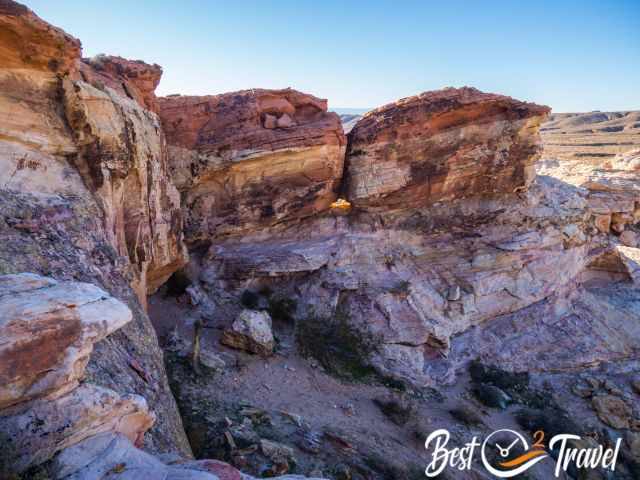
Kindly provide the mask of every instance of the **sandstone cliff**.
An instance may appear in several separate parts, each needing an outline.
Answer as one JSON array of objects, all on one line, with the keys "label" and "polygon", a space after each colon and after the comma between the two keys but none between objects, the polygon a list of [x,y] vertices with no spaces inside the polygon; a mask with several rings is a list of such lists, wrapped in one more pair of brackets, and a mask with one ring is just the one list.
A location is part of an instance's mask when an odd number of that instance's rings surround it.
[{"label": "sandstone cliff", "polygon": [[[79,71],[93,67],[82,64],[79,41],[41,20],[26,8],[13,2],[3,1],[0,5],[0,196],[0,273],[36,272],[62,279],[77,279],[98,284],[115,296],[127,302],[134,313],[134,319],[128,326],[98,345],[87,368],[97,383],[122,392],[143,394],[161,419],[148,440],[154,449],[189,451],[173,399],[168,388],[160,351],[151,325],[143,309],[147,292],[151,292],[187,260],[182,242],[181,214],[178,193],[167,177],[165,144],[158,116],[104,84],[91,85],[80,79]],[[130,365],[141,365],[149,374],[145,379]]]},{"label": "sandstone cliff", "polygon": [[230,235],[255,231],[278,223],[307,217],[327,209],[336,198],[344,161],[345,139],[339,117],[333,113],[327,113],[327,101],[291,89],[275,90],[253,89],[215,96],[193,97],[172,96],[159,99],[162,122],[170,147],[169,163],[173,179],[183,194],[185,213],[185,235],[188,242],[206,241]]}]

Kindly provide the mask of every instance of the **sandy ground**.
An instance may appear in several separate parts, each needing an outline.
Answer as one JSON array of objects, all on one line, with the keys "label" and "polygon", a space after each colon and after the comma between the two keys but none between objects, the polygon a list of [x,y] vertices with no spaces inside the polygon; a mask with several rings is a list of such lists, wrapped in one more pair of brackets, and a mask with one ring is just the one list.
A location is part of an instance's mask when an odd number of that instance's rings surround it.
[{"label": "sandy ground", "polygon": [[[285,412],[301,419],[311,432],[334,432],[339,442],[325,441],[319,454],[310,454],[297,447],[296,432],[282,430],[276,439],[294,448],[298,465],[296,473],[308,474],[321,471],[330,478],[342,478],[333,475],[336,465],[358,463],[363,458],[377,458],[388,464],[385,468],[402,473],[376,474],[371,477],[353,477],[378,479],[425,478],[423,472],[431,457],[424,447],[425,436],[439,428],[446,428],[452,433],[452,441],[461,446],[475,435],[482,439],[487,433],[503,428],[519,429],[513,415],[521,406],[513,405],[502,411],[484,406],[472,395],[469,375],[462,375],[454,386],[435,389],[428,388],[410,391],[407,395],[415,409],[407,423],[400,426],[385,416],[373,400],[399,394],[380,384],[350,383],[328,374],[312,360],[302,358],[295,350],[292,325],[275,323],[273,328],[280,343],[275,356],[263,358],[227,348],[219,343],[220,328],[207,328],[203,337],[203,348],[216,353],[227,362],[224,371],[188,386],[188,374],[180,373],[180,390],[178,401],[184,405],[185,399],[206,398],[212,405],[205,415],[218,424],[225,418],[233,418],[234,413],[247,405],[269,412]],[[175,298],[158,294],[149,300],[149,313],[161,336],[161,342],[166,342],[169,333],[177,326],[180,336],[188,340],[193,336],[189,306]],[[450,411],[462,405],[482,418],[482,425],[476,425],[453,417]],[[478,456],[471,472],[457,472],[445,478],[490,478],[480,465]],[[554,462],[544,462],[531,469],[532,478],[551,478]],[[351,448],[344,448],[340,440],[347,442]],[[282,426],[275,421],[276,428]]]}]

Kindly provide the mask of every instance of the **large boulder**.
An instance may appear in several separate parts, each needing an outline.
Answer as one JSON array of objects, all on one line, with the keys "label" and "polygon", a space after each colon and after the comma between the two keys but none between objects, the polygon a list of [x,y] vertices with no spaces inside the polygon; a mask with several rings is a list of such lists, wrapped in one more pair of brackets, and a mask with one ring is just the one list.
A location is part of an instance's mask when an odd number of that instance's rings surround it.
[{"label": "large boulder", "polygon": [[186,214],[185,237],[189,242],[206,241],[219,237],[264,228],[279,222],[306,217],[327,209],[336,198],[343,167],[345,139],[339,117],[334,113],[327,112],[327,101],[291,89],[277,90],[254,89],[213,96],[172,96],[159,98],[160,114],[169,145],[172,178],[183,193]]},{"label": "large boulder", "polygon": [[526,188],[535,177],[534,164],[542,150],[538,129],[550,111],[548,107],[518,101],[506,96],[485,93],[466,87],[461,89],[449,88],[402,99],[369,112],[354,126],[349,135],[345,177],[347,199],[356,207],[362,209],[390,209],[428,206],[437,202],[492,193],[512,193]]},{"label": "large boulder", "polygon": [[272,354],[275,346],[275,341],[272,330],[272,320],[269,314],[265,311],[259,311],[244,309],[238,316],[230,328],[224,331],[221,342],[226,345],[238,349],[265,356]]},{"label": "large boulder", "polygon": [[33,274],[0,276],[0,410],[9,406],[58,391],[68,391],[76,387],[83,373],[94,344],[130,321],[132,317],[131,312],[125,305],[93,285],[75,282],[60,282]]}]

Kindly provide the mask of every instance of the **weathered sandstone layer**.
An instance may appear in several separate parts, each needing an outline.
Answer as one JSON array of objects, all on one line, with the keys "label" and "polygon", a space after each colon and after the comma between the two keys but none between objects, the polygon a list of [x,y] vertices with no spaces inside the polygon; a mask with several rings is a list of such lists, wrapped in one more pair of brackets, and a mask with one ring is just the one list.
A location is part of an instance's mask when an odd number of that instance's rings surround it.
[{"label": "weathered sandstone layer", "polygon": [[0,464],[0,474],[19,473],[48,460],[56,453],[97,433],[116,432],[127,436],[131,441],[141,444],[144,433],[153,424],[155,417],[148,409],[146,401],[138,395],[119,395],[110,389],[79,383],[84,377],[86,365],[94,344],[132,320],[131,312],[125,305],[93,285],[76,282],[61,282],[34,274],[0,275],[0,420],[3,449]]},{"label": "weathered sandstone layer", "polygon": [[[147,441],[154,449],[189,451],[178,414],[166,380],[160,351],[153,329],[143,308],[147,292],[152,292],[187,260],[183,244],[179,195],[167,175],[165,142],[158,116],[103,82],[93,85],[82,80],[79,72],[94,68],[81,62],[79,41],[41,20],[25,7],[14,2],[1,1],[0,9],[0,204],[0,273],[36,272],[62,280],[87,281],[100,286],[117,298],[126,302],[133,313],[133,322],[95,346],[87,370],[97,384],[122,392],[143,394],[160,419]],[[121,83],[129,82],[132,76],[126,69]]]},{"label": "weathered sandstone layer", "polygon": [[533,166],[541,151],[541,144],[537,129],[551,109],[499,95],[485,93],[466,87],[460,89],[449,88],[406,98],[367,113],[350,131],[345,180],[347,197],[357,208],[372,209],[413,208],[430,205],[436,202],[489,193],[510,193],[525,189],[535,177]]},{"label": "weathered sandstone layer", "polygon": [[25,6],[10,0],[0,0],[0,65],[4,68],[24,68],[55,73],[67,74],[74,69],[81,50],[80,41],[60,29],[49,24],[38,17]]},{"label": "weathered sandstone layer", "polygon": [[121,57],[104,55],[99,55],[91,58],[84,58],[79,66],[81,78],[88,83],[96,84],[103,89],[107,86],[121,95],[133,99],[143,108],[158,113],[158,105],[155,91],[160,81],[162,74],[162,68],[156,64],[151,65],[139,60],[128,60]]},{"label": "weathered sandstone layer", "polygon": [[[337,320],[362,340],[363,364],[375,367],[382,374],[415,384],[452,380],[452,364],[438,372],[443,363],[434,361],[450,351],[452,339],[473,327],[506,315],[529,316],[526,309],[540,302],[555,305],[579,290],[581,284],[602,272],[630,280],[634,253],[619,249],[617,236],[633,221],[637,195],[632,185],[638,174],[613,169],[606,172],[588,189],[548,177],[535,177],[534,165],[541,149],[538,128],[548,112],[547,108],[465,88],[426,93],[368,113],[351,131],[345,171],[346,197],[356,208],[347,218],[318,216],[296,225],[281,225],[269,235],[256,230],[239,241],[213,241],[198,280],[217,307],[207,313],[214,323],[237,317],[244,305],[234,304],[245,290],[274,292],[297,305],[296,319],[301,332],[310,331],[308,339],[328,337]],[[573,367],[632,356],[636,334],[629,331],[623,346],[607,347],[607,340],[589,356],[573,358]],[[570,303],[555,309],[559,321],[566,321],[567,315],[577,315],[585,328],[604,306],[596,301],[587,309]],[[608,329],[619,320],[608,317]],[[616,227],[601,229],[605,220]],[[618,261],[605,262],[610,254]]]},{"label": "weathered sandstone layer", "polygon": [[[102,339],[131,320],[131,312],[120,302],[108,296],[101,289],[85,284],[68,282],[60,284],[53,280],[33,275],[7,275],[0,277],[0,323],[3,334],[0,343],[0,409],[6,408],[18,401],[24,401],[56,391],[76,388],[80,375],[84,370],[94,343]],[[109,317],[106,321],[100,312],[108,312]]]},{"label": "weathered sandstone layer", "polygon": [[228,235],[250,232],[285,221],[304,218],[327,209],[336,198],[344,161],[345,139],[339,117],[327,111],[327,101],[291,89],[277,90],[253,89],[213,96],[174,96],[159,98],[160,114],[169,145],[169,162],[172,178],[183,195],[185,217],[185,236],[188,242],[208,241]]},{"label": "weathered sandstone layer", "polygon": [[186,262],[186,251],[182,241],[182,222],[179,193],[168,178],[165,143],[158,117],[132,100],[107,87],[102,90],[84,82],[65,79],[62,83],[66,119],[72,130],[78,152],[70,159],[82,176],[86,186],[92,191],[104,212],[105,230],[111,243],[120,255],[128,257],[138,274],[133,285],[143,304],[147,294],[152,293]]}]

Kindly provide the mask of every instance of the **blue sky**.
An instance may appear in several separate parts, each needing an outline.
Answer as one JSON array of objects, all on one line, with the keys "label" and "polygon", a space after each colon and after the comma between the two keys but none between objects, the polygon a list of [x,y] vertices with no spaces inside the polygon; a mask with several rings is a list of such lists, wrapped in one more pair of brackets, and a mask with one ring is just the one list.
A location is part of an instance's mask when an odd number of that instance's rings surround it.
[{"label": "blue sky", "polygon": [[466,85],[552,106],[555,112],[640,109],[640,0],[583,1],[472,1],[443,0],[437,1],[242,1],[150,1],[24,0],[38,15],[82,40],[85,56],[106,53],[161,64],[165,72],[157,93],[213,94],[253,87],[280,88],[288,86],[329,99],[330,107],[372,108],[402,97],[448,86]]}]

